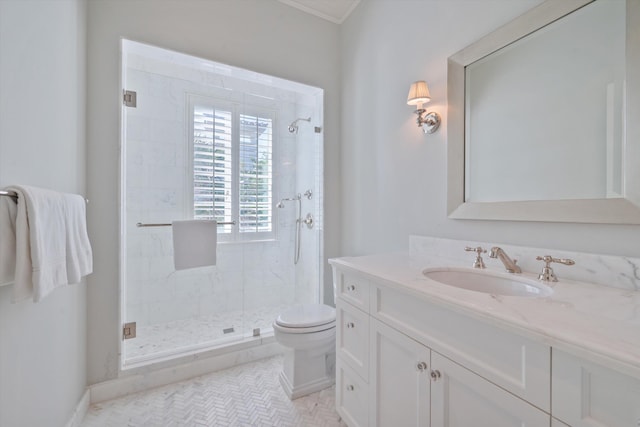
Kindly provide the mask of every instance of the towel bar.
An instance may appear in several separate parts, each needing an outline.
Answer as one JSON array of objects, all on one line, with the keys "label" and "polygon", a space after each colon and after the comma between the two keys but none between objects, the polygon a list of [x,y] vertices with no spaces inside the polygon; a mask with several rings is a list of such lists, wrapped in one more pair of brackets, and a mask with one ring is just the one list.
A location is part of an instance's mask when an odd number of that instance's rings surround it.
[{"label": "towel bar", "polygon": [[[18,194],[16,192],[12,191],[10,191],[0,190],[0,196],[4,196],[14,198],[12,199],[16,199],[18,198]],[[88,198],[87,200],[86,198],[85,201],[88,205],[89,201]]]},{"label": "towel bar", "polygon": [[[149,224],[141,223],[140,222],[135,225],[138,227],[159,227],[172,226],[172,224],[170,223],[153,223]],[[236,221],[232,221],[230,222],[218,222],[217,225],[236,225]]]},{"label": "towel bar", "polygon": [[11,191],[8,191],[0,190],[0,196],[5,196],[13,198],[17,198],[18,196],[15,192]]}]

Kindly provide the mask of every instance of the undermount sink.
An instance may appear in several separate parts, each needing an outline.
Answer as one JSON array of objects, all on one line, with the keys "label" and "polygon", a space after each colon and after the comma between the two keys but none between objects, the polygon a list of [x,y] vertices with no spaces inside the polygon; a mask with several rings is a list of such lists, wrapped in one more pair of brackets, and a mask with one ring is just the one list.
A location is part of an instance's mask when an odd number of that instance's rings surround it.
[{"label": "undermount sink", "polygon": [[554,292],[552,288],[538,281],[513,274],[477,269],[449,267],[444,268],[440,267],[428,268],[422,272],[428,278],[443,284],[473,291],[496,295],[527,297],[545,297],[550,295]]}]

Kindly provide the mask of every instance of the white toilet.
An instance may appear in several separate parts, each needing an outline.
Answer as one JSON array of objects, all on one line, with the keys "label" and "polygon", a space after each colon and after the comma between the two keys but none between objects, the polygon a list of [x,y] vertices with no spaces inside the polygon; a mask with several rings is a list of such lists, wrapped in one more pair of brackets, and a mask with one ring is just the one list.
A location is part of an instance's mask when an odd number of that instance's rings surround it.
[{"label": "white toilet", "polygon": [[279,315],[273,324],[274,335],[277,342],[285,347],[283,369],[280,375],[280,382],[286,394],[291,400],[327,388],[335,383],[335,324],[336,316],[334,308],[323,304],[307,304],[290,308]]}]

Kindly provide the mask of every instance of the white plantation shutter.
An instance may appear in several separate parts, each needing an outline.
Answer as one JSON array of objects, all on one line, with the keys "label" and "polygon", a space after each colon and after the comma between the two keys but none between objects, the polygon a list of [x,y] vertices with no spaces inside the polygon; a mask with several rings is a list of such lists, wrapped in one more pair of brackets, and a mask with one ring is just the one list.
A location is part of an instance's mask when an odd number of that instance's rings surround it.
[{"label": "white plantation shutter", "polygon": [[242,234],[242,240],[262,239],[273,237],[273,136],[274,116],[272,112],[249,114],[239,114],[229,106],[216,106],[216,100],[194,97],[191,103],[193,191],[193,219],[215,219],[219,222],[227,222],[236,221],[236,226],[226,225],[218,227],[218,234],[228,235],[228,239],[239,238],[238,234]]},{"label": "white plantation shutter", "polygon": [[272,232],[272,137],[273,119],[241,114],[240,119],[239,158],[240,162],[239,179],[239,232],[244,233]]},{"label": "white plantation shutter", "polygon": [[[215,107],[195,104],[193,111],[193,197],[194,219],[215,219],[219,222],[233,221],[232,156],[232,112],[213,108]],[[225,225],[224,229],[220,227],[219,232],[230,232],[231,228]]]}]

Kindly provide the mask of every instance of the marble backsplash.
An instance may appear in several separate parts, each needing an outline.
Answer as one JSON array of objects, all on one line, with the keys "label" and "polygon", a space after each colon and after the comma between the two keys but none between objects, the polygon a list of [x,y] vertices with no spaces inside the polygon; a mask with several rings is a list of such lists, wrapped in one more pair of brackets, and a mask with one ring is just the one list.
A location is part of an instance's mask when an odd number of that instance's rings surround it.
[{"label": "marble backsplash", "polygon": [[424,260],[438,258],[449,265],[472,267],[476,253],[463,251],[466,246],[475,247],[480,246],[488,251],[482,256],[488,269],[503,270],[503,265],[499,260],[489,258],[489,249],[494,246],[499,246],[508,254],[510,258],[515,259],[524,272],[539,273],[544,265],[542,261],[536,260],[536,256],[550,255],[556,258],[569,258],[575,261],[575,265],[570,266],[554,263],[551,266],[559,279],[594,283],[606,286],[635,291],[640,291],[640,258],[593,254],[544,248],[534,248],[504,244],[497,242],[480,242],[468,240],[460,240],[412,235],[409,240],[409,252],[412,262],[420,263]]}]

